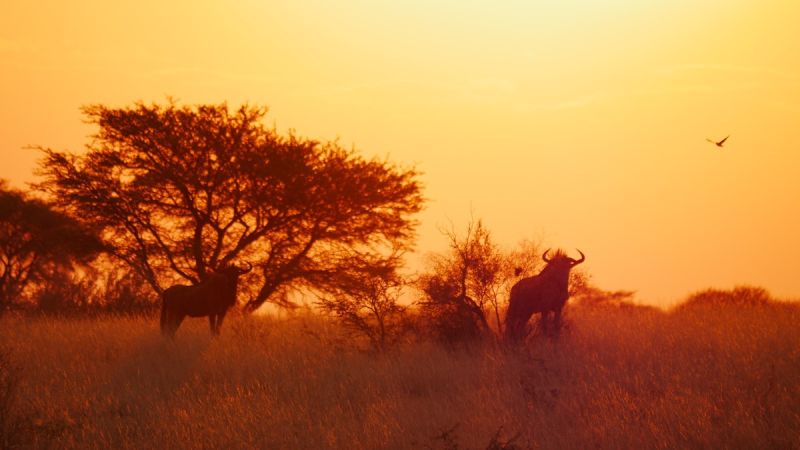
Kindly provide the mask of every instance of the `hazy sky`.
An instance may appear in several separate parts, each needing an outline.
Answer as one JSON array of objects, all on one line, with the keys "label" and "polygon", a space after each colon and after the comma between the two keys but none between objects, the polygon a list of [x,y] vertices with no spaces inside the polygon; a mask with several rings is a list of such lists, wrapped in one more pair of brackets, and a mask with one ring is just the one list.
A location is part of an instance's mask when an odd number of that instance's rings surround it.
[{"label": "hazy sky", "polygon": [[[169,95],[185,103],[247,102],[270,106],[269,122],[311,138],[339,140],[365,154],[419,167],[430,203],[421,217],[419,251],[441,250],[445,241],[436,229],[452,221],[459,228],[473,215],[483,219],[501,244],[510,246],[525,238],[543,238],[548,245],[582,249],[587,256],[585,265],[600,288],[637,290],[641,302],[670,304],[699,289],[747,283],[764,286],[777,295],[800,298],[800,136],[800,2],[793,0],[746,0],[336,1],[9,1],[4,1],[0,22],[0,175],[19,187],[32,180],[37,153],[22,148],[30,144],[80,151],[93,129],[84,123],[78,107],[92,102],[124,107],[138,100],[163,102]],[[704,140],[732,135],[721,151]]]}]

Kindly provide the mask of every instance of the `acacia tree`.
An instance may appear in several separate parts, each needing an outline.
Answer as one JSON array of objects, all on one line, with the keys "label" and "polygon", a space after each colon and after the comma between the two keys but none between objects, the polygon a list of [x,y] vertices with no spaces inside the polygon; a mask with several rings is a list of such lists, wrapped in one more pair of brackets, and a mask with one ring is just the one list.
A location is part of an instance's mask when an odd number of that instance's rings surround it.
[{"label": "acacia tree", "polygon": [[44,180],[37,186],[55,197],[66,210],[99,228],[112,254],[136,270],[158,292],[177,279],[197,284],[211,271],[237,260],[247,260],[256,268],[243,285],[251,287],[246,308],[252,311],[268,301],[286,303],[286,293],[293,288],[308,287],[334,291],[347,274],[374,266],[391,266],[397,263],[388,249],[407,249],[412,243],[415,222],[412,216],[420,210],[423,202],[416,170],[402,168],[380,159],[367,160],[333,142],[321,143],[290,134],[283,136],[262,124],[266,109],[246,105],[231,111],[226,104],[180,107],[171,101],[165,105],[139,103],[127,108],[110,108],[99,104],[82,108],[85,116],[98,130],[82,155],[41,148],[45,156],[38,171]]},{"label": "acacia tree", "polygon": [[27,288],[39,285],[63,271],[88,262],[102,250],[101,243],[93,232],[83,227],[74,219],[56,211],[43,201],[31,198],[18,191],[8,189],[0,179],[0,312],[25,295]]}]

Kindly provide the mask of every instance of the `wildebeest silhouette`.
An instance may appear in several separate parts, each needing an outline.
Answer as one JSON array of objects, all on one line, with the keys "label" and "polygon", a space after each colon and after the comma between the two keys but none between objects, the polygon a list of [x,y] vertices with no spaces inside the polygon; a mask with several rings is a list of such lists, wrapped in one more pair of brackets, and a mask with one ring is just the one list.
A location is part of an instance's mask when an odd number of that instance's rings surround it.
[{"label": "wildebeest silhouette", "polygon": [[213,335],[219,335],[221,325],[228,309],[235,304],[238,277],[252,270],[252,266],[248,262],[248,267],[244,269],[233,265],[229,265],[221,268],[207,277],[204,281],[196,285],[174,285],[165,290],[162,294],[162,305],[160,323],[162,333],[166,336],[173,338],[184,317],[209,317],[210,330]]},{"label": "wildebeest silhouette", "polygon": [[505,334],[506,340],[513,343],[522,340],[528,333],[527,325],[531,316],[536,313],[541,313],[540,323],[544,332],[548,333],[548,319],[550,312],[555,313],[551,333],[558,333],[561,323],[561,311],[569,296],[568,287],[568,281],[571,268],[585,261],[585,255],[579,250],[581,258],[577,260],[570,258],[561,250],[557,250],[552,257],[548,259],[549,248],[542,257],[547,264],[543,270],[537,275],[521,279],[512,287],[505,322]]}]

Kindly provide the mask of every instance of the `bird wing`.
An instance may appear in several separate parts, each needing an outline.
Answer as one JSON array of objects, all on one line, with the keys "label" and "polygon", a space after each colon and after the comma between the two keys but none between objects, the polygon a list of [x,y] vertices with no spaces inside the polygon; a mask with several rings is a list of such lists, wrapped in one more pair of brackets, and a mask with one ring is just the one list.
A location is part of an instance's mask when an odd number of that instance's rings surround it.
[{"label": "bird wing", "polygon": [[706,138],[707,141],[712,143],[716,144],[716,141],[712,140],[713,139]]},{"label": "bird wing", "polygon": [[730,136],[731,135],[729,135],[727,136],[723,139],[716,144],[721,146]]}]

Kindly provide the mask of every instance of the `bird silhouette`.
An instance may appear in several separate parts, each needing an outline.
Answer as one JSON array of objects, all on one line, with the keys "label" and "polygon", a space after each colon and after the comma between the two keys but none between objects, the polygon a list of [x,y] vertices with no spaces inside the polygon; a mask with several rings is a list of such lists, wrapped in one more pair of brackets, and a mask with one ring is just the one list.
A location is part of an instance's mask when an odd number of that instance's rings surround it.
[{"label": "bird silhouette", "polygon": [[707,138],[706,140],[714,144],[718,147],[722,148],[725,141],[731,136],[729,135],[719,141],[715,141]]}]

